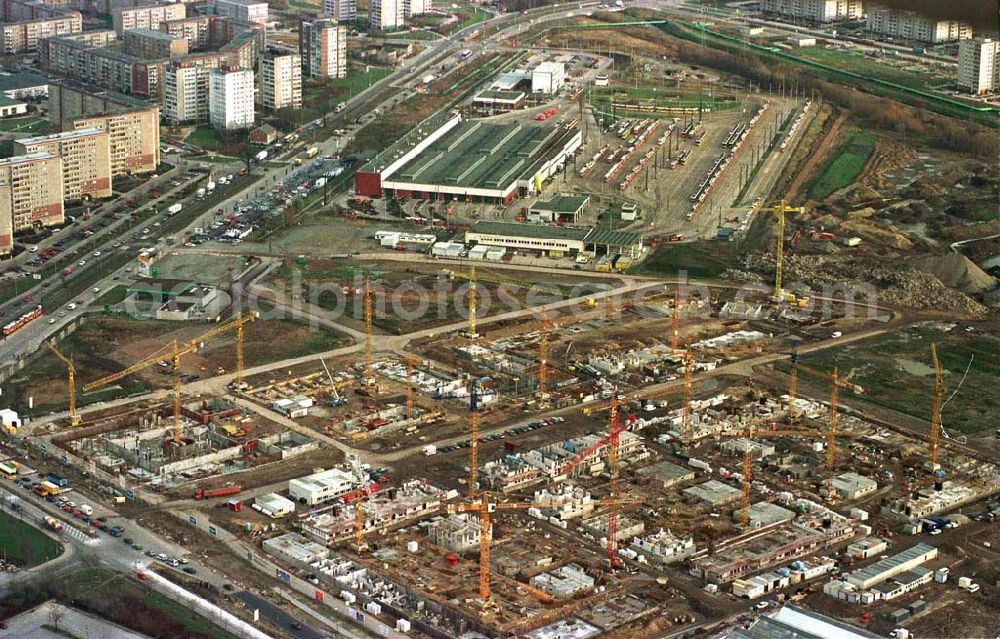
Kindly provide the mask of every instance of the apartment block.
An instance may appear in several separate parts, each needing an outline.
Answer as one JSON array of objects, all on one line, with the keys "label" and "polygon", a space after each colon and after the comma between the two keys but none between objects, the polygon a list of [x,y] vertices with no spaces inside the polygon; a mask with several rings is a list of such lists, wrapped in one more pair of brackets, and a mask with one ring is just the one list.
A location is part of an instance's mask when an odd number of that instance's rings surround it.
[{"label": "apartment block", "polygon": [[389,30],[401,27],[404,23],[404,0],[371,0],[370,5],[370,11],[369,24],[371,29],[378,30]]},{"label": "apartment block", "polygon": [[62,174],[60,159],[52,153],[34,153],[32,154],[0,159],[0,255],[11,254],[14,233],[40,226],[62,225],[64,218]]},{"label": "apartment block", "polygon": [[778,16],[787,19],[800,20],[819,23],[861,19],[863,15],[863,9],[862,0],[762,0],[761,9],[765,14]]},{"label": "apartment block", "polygon": [[84,130],[93,128],[106,132],[108,136],[112,177],[138,174],[151,173],[155,171],[160,162],[160,140],[159,131],[160,107],[153,105],[138,108],[122,109],[78,118],[73,121],[72,128],[76,130]]},{"label": "apartment block", "polygon": [[300,52],[303,72],[307,77],[328,78],[344,78],[347,73],[347,28],[330,19],[321,19],[310,21],[300,21]]},{"label": "apartment block", "polygon": [[77,201],[86,198],[103,198],[112,196],[112,184],[109,136],[107,132],[92,127],[82,129],[16,140],[14,144],[14,152],[18,155],[25,155],[35,153],[49,153],[58,156],[61,160],[63,191],[63,199],[67,202]]},{"label": "apartment block", "polygon": [[130,55],[146,59],[175,58],[189,54],[189,47],[188,40],[181,36],[172,35],[159,30],[142,27],[124,32],[124,51]]},{"label": "apartment block", "polygon": [[209,47],[211,42],[210,16],[194,16],[180,19],[161,21],[158,26],[159,30],[172,36],[184,38],[188,43],[189,50],[195,50]]},{"label": "apartment block", "polygon": [[250,70],[240,70],[229,68],[215,68],[210,71],[209,80],[209,118],[212,126],[218,129],[229,130],[252,128],[254,121],[254,73]]},{"label": "apartment block", "polygon": [[165,60],[143,60],[108,47],[117,41],[115,31],[82,32],[72,36],[45,39],[39,42],[39,61],[41,67],[55,74],[126,94],[156,97],[161,92],[161,78]]},{"label": "apartment block", "polygon": [[271,110],[276,110],[284,108],[300,108],[302,104],[301,59],[300,54],[274,50],[266,51],[261,62],[260,95],[260,102],[263,108]]},{"label": "apartment block", "polygon": [[207,5],[209,13],[216,15],[229,17],[241,21],[262,24],[266,24],[268,20],[268,3],[251,0],[209,0]]},{"label": "apartment block", "polygon": [[335,21],[345,24],[354,24],[357,17],[357,13],[356,0],[324,0],[323,6],[324,8],[324,15]]},{"label": "apartment block", "polygon": [[1,0],[0,5],[0,22],[22,22],[58,18],[72,12],[63,7],[31,0]]},{"label": "apartment block", "polygon": [[937,20],[914,13],[887,9],[873,9],[867,12],[867,28],[875,37],[888,38],[931,44],[957,41],[973,37],[970,24],[953,20]]},{"label": "apartment block", "polygon": [[143,28],[152,29],[157,29],[159,24],[164,21],[181,19],[186,17],[186,6],[181,3],[175,3],[117,9],[112,13],[113,25],[115,32],[122,36],[126,30]]},{"label": "apartment block", "polygon": [[403,0],[403,14],[405,18],[407,18],[429,12],[432,8],[432,0]]},{"label": "apartment block", "polygon": [[1000,91],[1000,42],[987,38],[961,40],[959,47],[958,82],[959,90],[978,95]]},{"label": "apartment block", "polygon": [[48,91],[49,121],[60,130],[72,129],[72,120],[83,116],[94,115],[147,106],[146,102],[128,95],[98,88],[94,86],[66,79],[49,80]]},{"label": "apartment block", "polygon": [[8,54],[17,54],[37,51],[39,39],[47,38],[78,33],[82,32],[82,15],[78,12],[72,11],[60,16],[35,20],[16,22],[3,22],[0,26],[0,34],[3,40],[3,53]]},{"label": "apartment block", "polygon": [[209,75],[211,67],[190,62],[177,62],[168,66],[165,72],[163,111],[165,119],[172,125],[178,125],[202,123],[209,121]]}]

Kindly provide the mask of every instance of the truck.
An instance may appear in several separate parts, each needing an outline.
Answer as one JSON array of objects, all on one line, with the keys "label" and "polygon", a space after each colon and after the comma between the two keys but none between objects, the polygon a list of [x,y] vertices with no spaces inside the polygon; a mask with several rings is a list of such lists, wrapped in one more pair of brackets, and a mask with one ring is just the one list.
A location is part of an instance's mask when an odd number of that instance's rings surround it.
[{"label": "truck", "polygon": [[172,205],[167,209],[168,214],[172,216],[178,213],[182,210],[183,206],[181,203],[176,203]]},{"label": "truck", "polygon": [[216,489],[208,489],[208,490],[199,488],[195,490],[194,499],[197,500],[208,499],[212,498],[237,494],[242,490],[242,486],[233,486],[229,487]]},{"label": "truck", "polygon": [[314,188],[321,188],[326,185],[327,180],[325,177],[320,177],[315,181]]},{"label": "truck", "polygon": [[318,148],[314,146],[307,148],[304,154],[306,158],[313,158],[317,156],[319,152]]},{"label": "truck", "polygon": [[437,450],[436,445],[432,444],[424,446],[423,452],[425,456],[431,456],[436,454]]},{"label": "truck", "polygon": [[339,113],[343,111],[346,107],[346,102],[341,102],[334,109],[335,113]]},{"label": "truck", "polygon": [[89,517],[93,515],[93,509],[90,505],[82,504],[79,509],[81,513]]},{"label": "truck", "polygon": [[60,487],[53,483],[49,481],[43,481],[41,484],[41,488],[45,495],[50,495],[54,496],[59,494],[61,491]]},{"label": "truck", "polygon": [[268,152],[265,150],[263,150],[259,152],[254,156],[254,161],[259,162],[263,161],[264,160],[268,157]]},{"label": "truck", "polygon": [[52,530],[52,531],[59,532],[63,529],[63,525],[61,521],[50,516],[45,516],[43,520],[46,526]]}]

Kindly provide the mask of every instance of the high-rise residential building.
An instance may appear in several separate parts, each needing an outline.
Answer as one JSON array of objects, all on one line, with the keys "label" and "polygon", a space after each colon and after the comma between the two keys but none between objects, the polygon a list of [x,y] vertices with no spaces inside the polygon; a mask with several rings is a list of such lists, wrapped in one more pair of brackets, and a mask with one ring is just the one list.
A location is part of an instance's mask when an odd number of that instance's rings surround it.
[{"label": "high-rise residential building", "polygon": [[270,50],[264,53],[260,65],[260,102],[263,108],[271,110],[276,110],[284,108],[302,108],[301,56],[296,53],[274,50]]},{"label": "high-rise residential building", "polygon": [[229,17],[240,21],[261,24],[266,24],[268,20],[268,3],[257,0],[208,0],[208,10],[211,14]]},{"label": "high-rise residential building", "polygon": [[78,201],[86,198],[103,198],[112,196],[112,179],[109,134],[95,127],[81,129],[17,140],[14,143],[14,154],[21,155],[44,152],[55,154],[61,159],[62,170],[63,198],[66,202]]},{"label": "high-rise residential building", "polygon": [[169,124],[176,125],[203,123],[209,121],[209,78],[211,67],[185,61],[173,63],[166,68],[164,82],[163,114]]},{"label": "high-rise residential building", "polygon": [[403,14],[405,18],[407,18],[429,12],[432,7],[432,0],[403,0]]},{"label": "high-rise residential building", "polygon": [[937,20],[916,13],[889,9],[872,9],[867,12],[867,29],[878,38],[890,38],[908,41],[935,44],[962,40],[972,37],[972,30],[969,24],[955,20]]},{"label": "high-rise residential building", "polygon": [[121,36],[128,30],[140,28],[158,29],[161,22],[186,18],[186,6],[182,3],[174,3],[172,4],[160,4],[131,8],[116,9],[112,14],[113,26],[116,33]]},{"label": "high-rise residential building", "polygon": [[64,205],[61,161],[57,155],[45,152],[0,159],[0,254],[10,254],[13,246],[13,233],[38,227],[61,225],[64,221]]},{"label": "high-rise residential building", "polygon": [[863,9],[862,0],[762,0],[761,8],[764,13],[775,15],[790,19],[810,21],[816,23],[850,20],[860,20],[863,16]]},{"label": "high-rise residential building", "polygon": [[356,22],[357,14],[356,0],[324,0],[324,15],[342,24],[352,24]]},{"label": "high-rise residential building", "polygon": [[336,78],[346,77],[347,69],[347,28],[331,19],[318,19],[300,22],[300,50],[303,72],[307,77]]},{"label": "high-rise residential building", "polygon": [[988,93],[992,93],[1000,90],[1000,41],[993,40],[988,38],[974,38],[961,41],[959,47],[958,86],[960,90],[978,95]]},{"label": "high-rise residential building", "polygon": [[211,69],[209,77],[209,119],[214,128],[227,130],[244,129],[252,127],[254,120],[254,74],[253,70],[223,67]]},{"label": "high-rise residential building", "polygon": [[95,128],[108,133],[111,160],[111,173],[113,178],[118,176],[151,173],[155,171],[160,162],[160,141],[159,130],[160,108],[154,105],[123,109],[118,109],[108,112],[80,117],[73,120],[72,127],[77,130]]},{"label": "high-rise residential building", "polygon": [[388,30],[400,27],[404,25],[403,0],[370,0],[370,17],[369,21],[371,29],[380,30]]}]

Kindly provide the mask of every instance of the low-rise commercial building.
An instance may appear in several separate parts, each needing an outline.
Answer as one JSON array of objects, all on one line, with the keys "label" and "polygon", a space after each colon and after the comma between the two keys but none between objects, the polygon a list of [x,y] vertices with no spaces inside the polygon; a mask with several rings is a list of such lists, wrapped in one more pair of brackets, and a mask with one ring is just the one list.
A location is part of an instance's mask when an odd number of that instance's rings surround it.
[{"label": "low-rise commercial building", "polygon": [[888,546],[887,542],[882,539],[874,537],[867,537],[851,544],[847,546],[846,552],[849,557],[858,560],[862,560],[877,556],[884,552]]},{"label": "low-rise commercial building", "polygon": [[108,133],[95,127],[87,127],[82,129],[47,135],[21,139],[14,142],[14,150],[16,155],[24,155],[38,153],[51,153],[58,156],[61,160],[64,201],[69,202],[77,201],[87,198],[103,198],[112,196],[112,181],[109,138]]},{"label": "low-rise commercial building", "polygon": [[338,468],[333,468],[301,478],[289,480],[289,496],[300,503],[305,505],[312,506],[344,495],[354,489],[354,479],[350,473]]},{"label": "low-rise commercial building", "polygon": [[268,494],[257,496],[254,502],[253,508],[263,514],[272,518],[281,518],[295,512],[295,502],[276,493],[268,493]]},{"label": "low-rise commercial building", "polygon": [[566,79],[566,74],[565,65],[560,62],[544,62],[532,70],[531,77],[532,93],[554,94],[557,93],[563,85]]},{"label": "low-rise commercial building", "polygon": [[683,496],[695,499],[708,506],[716,507],[731,503],[737,500],[740,494],[739,489],[713,479],[698,485],[687,488],[682,491]]},{"label": "low-rise commercial building", "polygon": [[846,581],[857,588],[865,590],[901,573],[911,570],[937,557],[938,553],[937,548],[924,543],[920,543],[897,554],[858,570],[852,572],[846,577]]},{"label": "low-rise commercial building", "polygon": [[30,100],[42,98],[48,96],[48,79],[33,73],[25,71],[19,71],[14,73],[0,72],[0,94],[10,99],[21,99]]},{"label": "low-rise commercial building", "polygon": [[4,96],[0,96],[0,118],[16,117],[18,116],[25,115],[28,111],[28,103],[22,100],[8,98]]}]

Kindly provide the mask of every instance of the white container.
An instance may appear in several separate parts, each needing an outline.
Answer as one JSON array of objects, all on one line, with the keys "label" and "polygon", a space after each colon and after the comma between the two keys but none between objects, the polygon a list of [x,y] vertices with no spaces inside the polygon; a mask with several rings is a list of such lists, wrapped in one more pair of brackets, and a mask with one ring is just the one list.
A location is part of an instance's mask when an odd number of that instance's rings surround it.
[{"label": "white container", "polygon": [[414,540],[407,543],[407,551],[411,553],[417,553],[419,549],[419,543]]},{"label": "white container", "polygon": [[958,581],[959,588],[967,588],[971,586],[972,582],[971,577],[960,577]]},{"label": "white container", "polygon": [[411,627],[410,621],[406,619],[397,619],[395,627],[397,631],[405,633],[410,631]]}]

